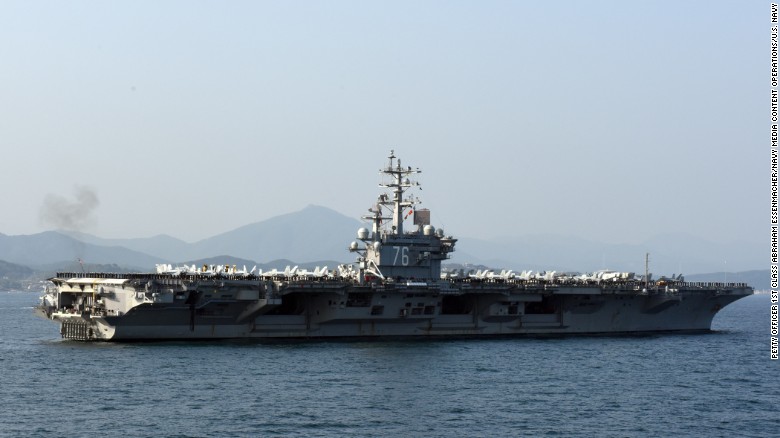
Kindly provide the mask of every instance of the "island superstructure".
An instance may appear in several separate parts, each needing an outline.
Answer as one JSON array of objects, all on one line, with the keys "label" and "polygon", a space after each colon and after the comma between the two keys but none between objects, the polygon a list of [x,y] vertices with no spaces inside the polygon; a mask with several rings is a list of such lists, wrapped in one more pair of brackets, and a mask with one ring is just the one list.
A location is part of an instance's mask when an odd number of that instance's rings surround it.
[{"label": "island superstructure", "polygon": [[420,184],[410,179],[421,170],[403,166],[391,151],[387,165],[380,170],[386,192],[381,193],[365,218],[371,228],[360,228],[348,250],[356,254],[356,263],[308,271],[295,267],[265,272],[226,266],[184,266],[158,265],[155,273],[57,273],[36,309],[41,316],[59,323],[62,338],[87,341],[256,338],[260,339],[377,338],[427,337],[432,338],[498,336],[635,333],[640,332],[709,332],[714,315],[726,305],[754,291],[744,283],[693,283],[678,277],[653,281],[650,275],[637,276],[632,273],[604,272],[583,275],[502,271],[444,272],[441,265],[455,249],[456,239],[430,224],[430,211],[419,207],[421,202],[406,192]]}]

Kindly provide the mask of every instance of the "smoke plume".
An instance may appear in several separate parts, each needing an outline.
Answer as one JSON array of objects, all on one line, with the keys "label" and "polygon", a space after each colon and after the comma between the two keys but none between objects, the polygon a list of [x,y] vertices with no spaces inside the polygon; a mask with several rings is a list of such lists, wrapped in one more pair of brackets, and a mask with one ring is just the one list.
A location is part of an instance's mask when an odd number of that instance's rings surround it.
[{"label": "smoke plume", "polygon": [[100,204],[97,195],[92,189],[86,187],[78,186],[75,189],[75,199],[71,200],[59,195],[49,194],[45,196],[40,212],[40,219],[43,224],[60,229],[75,231],[80,231],[93,224],[95,220],[93,216],[95,208]]}]

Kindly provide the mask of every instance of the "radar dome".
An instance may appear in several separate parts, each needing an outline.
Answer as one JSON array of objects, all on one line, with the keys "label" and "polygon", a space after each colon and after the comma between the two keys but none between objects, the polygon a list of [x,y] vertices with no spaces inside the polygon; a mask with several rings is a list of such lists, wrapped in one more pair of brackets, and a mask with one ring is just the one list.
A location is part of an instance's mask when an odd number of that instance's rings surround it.
[{"label": "radar dome", "polygon": [[373,247],[374,251],[378,252],[379,251],[381,247],[381,243],[377,241],[373,243]]},{"label": "radar dome", "polygon": [[435,231],[435,227],[431,225],[425,225],[423,229],[423,234],[427,236],[433,235],[434,231]]},{"label": "radar dome", "polygon": [[436,230],[436,236],[440,238],[444,237],[444,230],[440,228]]},{"label": "radar dome", "polygon": [[358,250],[358,243],[353,241],[350,245],[350,247],[349,247],[351,251],[355,251]]},{"label": "radar dome", "polygon": [[367,239],[369,234],[369,231],[365,228],[360,228],[357,233],[357,235],[358,239],[363,240]]}]

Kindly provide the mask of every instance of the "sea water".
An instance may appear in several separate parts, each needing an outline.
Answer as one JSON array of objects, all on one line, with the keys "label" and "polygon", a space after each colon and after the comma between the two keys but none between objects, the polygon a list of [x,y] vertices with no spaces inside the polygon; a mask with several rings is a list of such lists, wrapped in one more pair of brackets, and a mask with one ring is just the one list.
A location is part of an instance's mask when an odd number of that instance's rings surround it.
[{"label": "sea water", "polygon": [[304,436],[409,436],[432,437],[469,436],[579,436],[620,437],[645,436],[779,436],[780,363],[770,360],[769,295],[753,295],[728,306],[715,317],[712,334],[581,337],[389,342],[308,342],[273,344],[234,342],[84,343],[59,339],[58,325],[32,315],[38,295],[27,292],[2,292],[0,300],[0,436],[138,436],[161,437]]}]

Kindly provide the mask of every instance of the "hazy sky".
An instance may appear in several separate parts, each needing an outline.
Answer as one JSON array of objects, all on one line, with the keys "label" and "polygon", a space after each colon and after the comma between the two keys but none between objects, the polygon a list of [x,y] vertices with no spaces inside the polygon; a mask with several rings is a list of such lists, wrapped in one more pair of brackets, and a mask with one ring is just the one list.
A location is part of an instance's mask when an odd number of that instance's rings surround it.
[{"label": "hazy sky", "polygon": [[483,237],[547,233],[564,234],[608,242],[637,243],[660,233],[688,233],[715,241],[768,240],[769,180],[769,2],[721,1],[485,1],[366,2],[362,1],[65,2],[5,1],[0,2],[0,233],[31,234],[57,227],[50,208],[85,205],[91,213],[65,224],[102,237],[144,237],[165,233],[191,242],[316,203],[358,218],[380,194],[378,171],[393,148],[406,164],[422,168],[420,196],[436,224],[456,236]]}]

